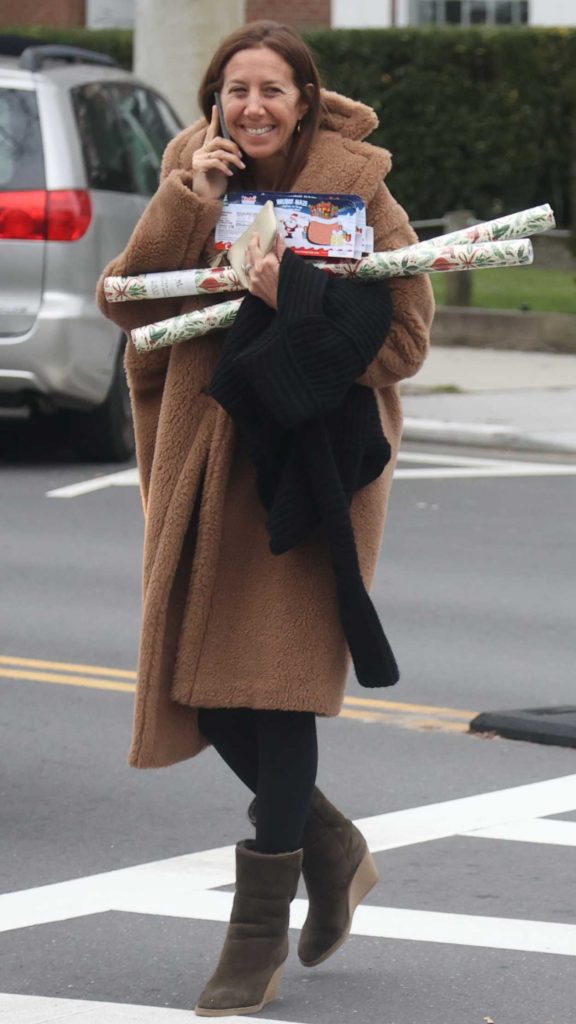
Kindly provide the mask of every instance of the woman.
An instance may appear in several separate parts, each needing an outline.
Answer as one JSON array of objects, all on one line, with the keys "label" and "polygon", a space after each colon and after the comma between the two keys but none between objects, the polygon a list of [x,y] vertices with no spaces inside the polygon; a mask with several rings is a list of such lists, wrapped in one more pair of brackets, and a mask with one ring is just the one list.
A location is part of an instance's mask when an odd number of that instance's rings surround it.
[{"label": "woman", "polygon": [[[157,768],[194,756],[210,743],[255,794],[256,839],[236,846],[236,892],[231,921],[220,960],[195,1009],[200,1016],[254,1013],[275,997],[286,954],[289,907],[302,868],[311,907],[298,946],[301,961],[310,967],[323,961],[345,941],[355,908],[379,877],[362,834],[315,787],[317,759],[315,716],[340,713],[351,649],[357,671],[371,685],[396,681],[395,665],[363,588],[374,573],[401,427],[398,381],[417,372],[425,356],[433,308],[429,281],[422,277],[364,286],[326,276],[276,242],[273,252],[264,256],[254,235],[244,263],[250,290],[233,329],[142,355],[127,341],[126,366],[133,401],[145,526],[143,621],[131,765]],[[107,267],[103,276],[207,266],[214,255],[214,230],[227,189],[354,193],[364,198],[377,250],[397,248],[416,240],[406,215],[382,182],[390,167],[390,154],[362,141],[378,124],[372,109],[322,89],[311,54],[293,30],[272,22],[254,22],[225,38],[210,63],[198,94],[204,116],[166,148],[160,185],[122,254]],[[107,305],[100,283],[101,309],[125,330],[214,302],[214,297]],[[363,448],[354,473],[346,461],[343,440],[361,419]],[[340,488],[339,518],[332,518],[324,495],[330,487]],[[230,139],[223,138],[213,98],[219,91]]]}]

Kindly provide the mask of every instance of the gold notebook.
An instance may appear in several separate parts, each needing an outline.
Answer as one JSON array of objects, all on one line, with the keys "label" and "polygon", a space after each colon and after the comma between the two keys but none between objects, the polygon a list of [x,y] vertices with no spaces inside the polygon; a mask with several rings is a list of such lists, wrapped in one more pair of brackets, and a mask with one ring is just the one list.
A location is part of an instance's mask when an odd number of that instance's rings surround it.
[{"label": "gold notebook", "polygon": [[260,237],[260,247],[263,255],[267,255],[273,248],[278,228],[273,202],[269,200],[265,204],[263,208],[257,215],[252,223],[243,233],[227,252],[228,261],[233,268],[243,287],[248,288],[249,282],[243,267],[246,262],[246,251],[254,233],[258,233]]}]

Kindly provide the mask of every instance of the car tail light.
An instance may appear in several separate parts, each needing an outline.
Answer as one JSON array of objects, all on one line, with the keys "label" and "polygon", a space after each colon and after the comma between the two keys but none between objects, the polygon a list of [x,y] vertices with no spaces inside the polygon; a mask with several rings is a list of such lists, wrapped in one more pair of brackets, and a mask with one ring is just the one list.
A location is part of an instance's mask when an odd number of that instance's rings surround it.
[{"label": "car tail light", "polygon": [[87,232],[91,219],[91,204],[89,192],[79,190],[64,190],[47,192],[47,241],[77,241]]},{"label": "car tail light", "polygon": [[0,193],[0,239],[11,239],[44,240],[46,236],[46,219],[47,191],[4,192]]},{"label": "car tail light", "polygon": [[0,239],[20,240],[77,241],[85,234],[91,221],[91,205],[89,193],[81,190],[32,190],[16,192],[0,192]]}]

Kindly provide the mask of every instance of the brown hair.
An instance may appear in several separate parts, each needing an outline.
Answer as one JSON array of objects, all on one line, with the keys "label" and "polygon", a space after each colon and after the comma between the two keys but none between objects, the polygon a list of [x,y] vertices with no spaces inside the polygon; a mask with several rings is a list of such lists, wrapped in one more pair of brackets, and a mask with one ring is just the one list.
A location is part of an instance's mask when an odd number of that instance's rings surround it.
[{"label": "brown hair", "polygon": [[[301,120],[298,131],[294,134],[291,149],[280,179],[275,185],[277,190],[289,190],[305,163],[310,146],[326,113],[321,97],[321,79],[311,52],[300,36],[289,26],[272,21],[261,20],[246,24],[229,35],[222,41],[211,60],[202,80],[198,94],[199,105],[208,123],[211,117],[215,91],[221,91],[226,64],[235,54],[246,49],[266,47],[282,57],[291,68],[301,99],[307,103],[309,108]],[[236,176],[238,184],[256,186],[254,181],[248,182],[243,175]],[[309,83],[314,89],[305,89]]]}]

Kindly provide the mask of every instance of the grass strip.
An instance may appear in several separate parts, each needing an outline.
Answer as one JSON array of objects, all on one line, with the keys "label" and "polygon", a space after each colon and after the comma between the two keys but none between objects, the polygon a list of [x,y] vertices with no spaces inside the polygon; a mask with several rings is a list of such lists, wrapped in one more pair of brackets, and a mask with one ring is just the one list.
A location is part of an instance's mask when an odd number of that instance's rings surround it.
[{"label": "grass strip", "polygon": [[[518,268],[492,269],[477,271],[470,271],[473,277],[472,296],[471,306],[480,308],[527,310],[537,312],[556,312],[576,315],[576,276],[573,272],[537,269],[538,268]],[[448,274],[437,273],[431,275],[437,305],[445,305]]]}]

